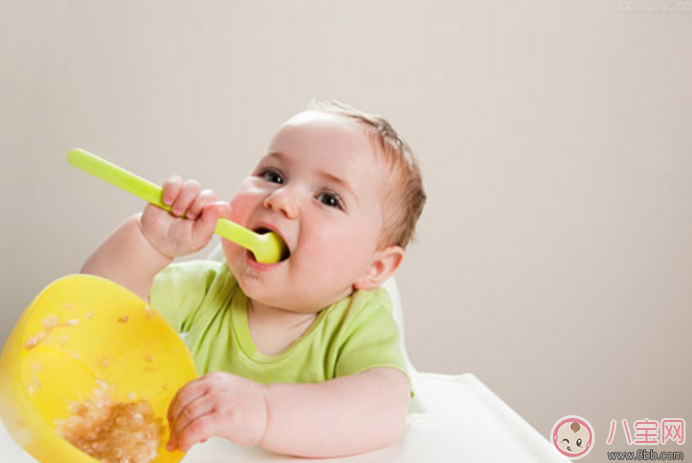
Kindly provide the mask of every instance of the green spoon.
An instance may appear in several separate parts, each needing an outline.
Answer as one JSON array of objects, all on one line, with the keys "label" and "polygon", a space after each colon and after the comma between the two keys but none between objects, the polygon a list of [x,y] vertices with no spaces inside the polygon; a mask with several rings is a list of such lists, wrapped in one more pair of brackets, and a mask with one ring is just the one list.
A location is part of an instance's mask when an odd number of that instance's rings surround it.
[{"label": "green spoon", "polygon": [[[102,159],[82,149],[72,149],[67,156],[68,162],[78,168],[139,197],[161,208],[170,212],[171,208],[162,202],[163,191],[161,187],[126,170]],[[275,263],[280,261],[287,250],[284,241],[275,233],[258,234],[222,217],[217,223],[215,233],[235,243],[252,251],[257,261],[263,263]]]}]

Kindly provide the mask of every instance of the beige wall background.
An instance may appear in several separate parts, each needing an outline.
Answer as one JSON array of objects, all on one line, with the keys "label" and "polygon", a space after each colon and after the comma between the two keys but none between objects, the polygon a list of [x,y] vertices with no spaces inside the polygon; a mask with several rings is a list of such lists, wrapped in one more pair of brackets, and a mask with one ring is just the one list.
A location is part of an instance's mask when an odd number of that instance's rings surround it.
[{"label": "beige wall background", "polygon": [[[264,150],[275,128],[312,98],[335,99],[387,116],[414,147],[424,170],[429,197],[415,244],[398,276],[404,304],[407,341],[412,360],[422,371],[475,374],[546,437],[557,419],[573,413],[587,418],[596,428],[596,447],[586,460],[603,461],[607,450],[637,450],[626,445],[620,424],[612,447],[605,446],[610,420],[681,417],[692,425],[691,373],[692,283],[692,4],[687,1],[335,1],[180,1],[0,0],[0,202],[2,213],[0,274],[0,340],[4,341],[23,310],[45,285],[61,276],[77,272],[90,251],[125,218],[142,208],[142,202],[67,166],[66,151],[80,146],[159,183],[174,172],[200,181],[228,199]],[[674,451],[692,447],[668,443],[656,450]]]}]

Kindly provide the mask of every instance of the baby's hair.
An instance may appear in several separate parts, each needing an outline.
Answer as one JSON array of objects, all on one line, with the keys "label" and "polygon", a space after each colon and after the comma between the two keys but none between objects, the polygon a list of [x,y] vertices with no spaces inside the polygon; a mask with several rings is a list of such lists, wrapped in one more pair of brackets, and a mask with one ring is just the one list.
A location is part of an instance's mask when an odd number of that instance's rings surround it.
[{"label": "baby's hair", "polygon": [[572,422],[570,429],[575,433],[577,433],[580,429],[580,424],[577,422]]},{"label": "baby's hair", "polygon": [[337,101],[327,101],[311,100],[308,104],[308,109],[319,110],[348,117],[364,124],[371,132],[378,147],[389,173],[389,187],[385,198],[384,225],[382,245],[397,245],[404,248],[414,239],[416,224],[421,214],[426,201],[426,195],[424,188],[420,169],[411,149],[401,136],[397,133],[390,123],[380,116],[369,114]]}]

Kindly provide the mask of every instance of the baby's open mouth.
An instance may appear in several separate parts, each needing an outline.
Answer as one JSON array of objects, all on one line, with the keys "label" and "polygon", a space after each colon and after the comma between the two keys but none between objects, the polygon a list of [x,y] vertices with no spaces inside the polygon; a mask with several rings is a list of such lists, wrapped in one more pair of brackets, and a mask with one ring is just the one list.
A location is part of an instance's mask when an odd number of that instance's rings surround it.
[{"label": "baby's open mouth", "polygon": [[[284,240],[284,249],[279,262],[285,261],[285,260],[289,259],[291,254],[290,250]],[[252,231],[259,234],[264,234],[272,232],[273,231],[269,229],[264,227],[260,227]],[[256,259],[254,253],[250,252],[250,253],[255,261]],[[283,241],[281,237],[279,238]]]}]

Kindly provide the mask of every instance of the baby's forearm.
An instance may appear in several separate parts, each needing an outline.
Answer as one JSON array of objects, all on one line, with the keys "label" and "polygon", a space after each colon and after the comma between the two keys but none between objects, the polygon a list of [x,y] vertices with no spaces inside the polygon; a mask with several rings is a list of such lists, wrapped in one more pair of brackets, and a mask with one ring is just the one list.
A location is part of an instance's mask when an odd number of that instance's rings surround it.
[{"label": "baby's forearm", "polygon": [[401,437],[405,428],[405,420],[410,398],[410,389],[408,380],[404,374],[392,368],[377,368],[362,373],[315,384],[272,384],[268,386],[267,407],[267,424],[264,438],[260,445],[265,449],[279,453],[307,457],[333,457],[362,453],[391,445]]},{"label": "baby's forearm", "polygon": [[130,218],[119,228],[106,238],[91,255],[81,269],[81,273],[93,274],[107,278],[127,288],[146,300],[149,296],[154,277],[171,262],[171,259],[160,254],[149,242],[142,232],[138,214]]}]

